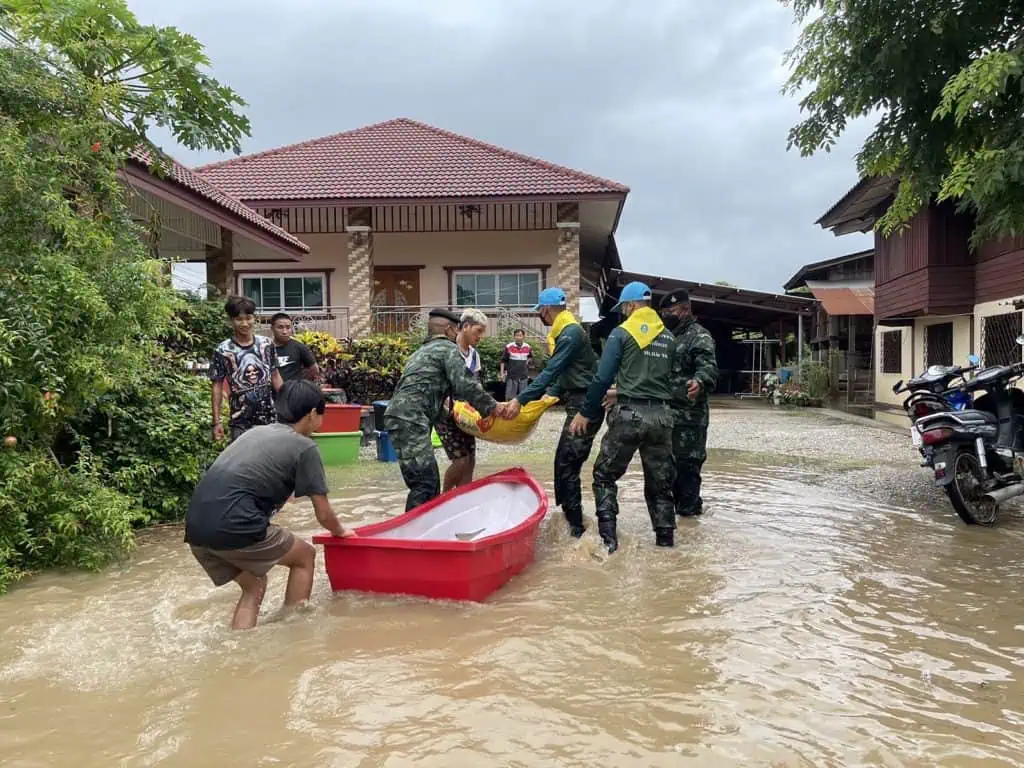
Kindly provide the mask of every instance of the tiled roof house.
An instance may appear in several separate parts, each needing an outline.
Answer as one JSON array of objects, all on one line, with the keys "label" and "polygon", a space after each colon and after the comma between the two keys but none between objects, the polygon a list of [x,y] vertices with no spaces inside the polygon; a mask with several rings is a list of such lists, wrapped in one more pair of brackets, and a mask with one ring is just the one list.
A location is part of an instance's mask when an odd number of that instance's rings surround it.
[{"label": "tiled roof house", "polygon": [[629,188],[620,184],[403,118],[199,167],[190,175],[249,207],[310,248],[300,263],[258,263],[236,258],[233,289],[251,295],[265,313],[282,307],[297,313],[329,315],[348,319],[338,331],[357,337],[376,331],[398,330],[434,305],[476,306],[497,314],[501,308],[520,309],[532,305],[543,286],[563,286],[577,308],[579,296],[597,292],[604,267],[621,267],[613,238]]}]

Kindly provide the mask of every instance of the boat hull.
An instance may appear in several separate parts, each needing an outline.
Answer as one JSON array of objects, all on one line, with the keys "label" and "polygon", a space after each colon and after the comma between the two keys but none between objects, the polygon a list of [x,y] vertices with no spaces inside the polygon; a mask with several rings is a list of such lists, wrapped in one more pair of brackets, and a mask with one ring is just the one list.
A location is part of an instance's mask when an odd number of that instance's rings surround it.
[{"label": "boat hull", "polygon": [[533,562],[540,525],[548,510],[548,499],[537,481],[521,467],[490,475],[442,495],[396,518],[356,529],[358,536],[344,539],[325,534],[314,536],[314,542],[324,547],[325,566],[332,590],[412,595],[438,599],[483,601]]}]

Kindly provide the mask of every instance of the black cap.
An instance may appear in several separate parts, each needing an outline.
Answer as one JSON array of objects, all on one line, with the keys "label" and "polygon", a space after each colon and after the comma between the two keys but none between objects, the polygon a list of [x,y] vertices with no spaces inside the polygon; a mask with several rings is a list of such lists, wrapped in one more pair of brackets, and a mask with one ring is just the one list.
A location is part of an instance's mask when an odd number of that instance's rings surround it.
[{"label": "black cap", "polygon": [[436,308],[429,311],[429,317],[441,317],[457,324],[461,322],[461,316],[449,310],[441,308]]},{"label": "black cap", "polygon": [[658,308],[663,309],[671,308],[678,305],[690,303],[690,299],[688,291],[684,289],[677,289],[663,297]]}]

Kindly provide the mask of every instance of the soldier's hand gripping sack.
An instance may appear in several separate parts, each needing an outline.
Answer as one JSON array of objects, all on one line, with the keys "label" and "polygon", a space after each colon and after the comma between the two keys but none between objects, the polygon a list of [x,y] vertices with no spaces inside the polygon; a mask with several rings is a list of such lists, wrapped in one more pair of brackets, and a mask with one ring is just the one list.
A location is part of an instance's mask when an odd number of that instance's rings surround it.
[{"label": "soldier's hand gripping sack", "polygon": [[454,403],[452,415],[457,426],[465,432],[475,437],[486,441],[509,444],[519,443],[529,437],[536,427],[542,414],[560,399],[546,394],[540,399],[529,403],[523,406],[516,418],[510,420],[494,416],[486,418],[481,417],[478,411],[465,401],[458,401]]}]

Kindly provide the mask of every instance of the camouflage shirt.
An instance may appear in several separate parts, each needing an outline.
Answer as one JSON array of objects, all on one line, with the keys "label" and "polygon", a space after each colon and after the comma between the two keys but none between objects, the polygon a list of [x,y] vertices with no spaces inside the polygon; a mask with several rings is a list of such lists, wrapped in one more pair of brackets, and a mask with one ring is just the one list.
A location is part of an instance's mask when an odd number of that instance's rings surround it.
[{"label": "camouflage shirt", "polygon": [[[713,336],[691,316],[684,319],[674,331],[676,345],[672,376],[672,406],[674,410],[691,414],[696,417],[707,412],[709,394],[715,389],[719,376]],[[687,398],[687,382],[691,380],[695,380],[701,384],[700,390],[694,401]]]},{"label": "camouflage shirt", "polygon": [[451,397],[455,400],[465,400],[484,416],[491,415],[497,403],[484,389],[469,371],[456,343],[443,336],[438,336],[429,339],[409,357],[385,415],[387,419],[401,421],[428,429],[439,417],[446,398]]}]

